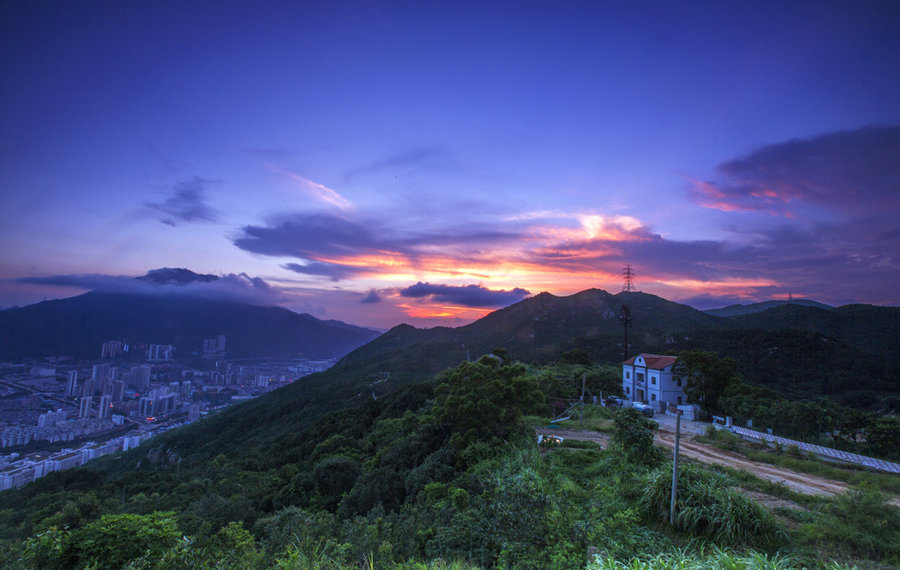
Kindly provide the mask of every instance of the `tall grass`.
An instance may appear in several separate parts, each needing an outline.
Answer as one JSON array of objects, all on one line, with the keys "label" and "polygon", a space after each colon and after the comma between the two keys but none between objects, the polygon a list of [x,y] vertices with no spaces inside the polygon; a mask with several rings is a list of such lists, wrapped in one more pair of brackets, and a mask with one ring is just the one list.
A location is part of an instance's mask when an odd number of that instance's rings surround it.
[{"label": "tall grass", "polygon": [[[753,545],[770,546],[785,539],[787,535],[769,512],[752,500],[733,488],[733,482],[723,474],[709,471],[688,463],[680,470],[675,515],[675,526],[680,530],[696,537],[707,538],[724,545]],[[645,506],[651,514],[666,522],[669,518],[672,483],[672,469],[670,465],[651,474],[650,483],[644,495]]]},{"label": "tall grass", "polygon": [[[619,561],[612,558],[596,559],[587,566],[587,570],[766,570],[795,570],[805,569],[806,565],[790,557],[778,555],[770,556],[752,551],[741,553],[715,548],[708,553],[692,553],[685,550],[678,550],[653,556],[642,556],[626,561]],[[850,570],[851,567],[843,566],[833,561],[822,566],[826,570]]]}]

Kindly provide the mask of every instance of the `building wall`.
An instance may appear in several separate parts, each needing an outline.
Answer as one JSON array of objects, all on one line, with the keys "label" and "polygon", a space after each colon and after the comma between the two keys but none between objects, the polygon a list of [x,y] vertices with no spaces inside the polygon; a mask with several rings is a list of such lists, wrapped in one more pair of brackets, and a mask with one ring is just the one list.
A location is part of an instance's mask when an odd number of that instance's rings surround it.
[{"label": "building wall", "polygon": [[[679,384],[678,379],[673,376],[672,370],[674,362],[660,368],[655,368],[647,362],[644,355],[639,355],[623,364],[623,389],[626,399],[645,403],[656,406],[667,404],[681,405],[686,403],[686,399],[683,389]],[[650,357],[658,358],[656,355],[646,355]]]}]

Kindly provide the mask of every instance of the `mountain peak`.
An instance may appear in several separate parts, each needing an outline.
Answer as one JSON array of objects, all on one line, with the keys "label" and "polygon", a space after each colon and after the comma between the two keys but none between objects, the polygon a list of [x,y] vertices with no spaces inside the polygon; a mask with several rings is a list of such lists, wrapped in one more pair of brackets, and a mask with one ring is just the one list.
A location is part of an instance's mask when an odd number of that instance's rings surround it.
[{"label": "mountain peak", "polygon": [[194,282],[213,282],[220,278],[210,274],[198,274],[185,268],[171,268],[165,267],[159,269],[149,270],[146,275],[136,278],[143,281],[163,285],[169,284],[180,285],[184,285]]}]

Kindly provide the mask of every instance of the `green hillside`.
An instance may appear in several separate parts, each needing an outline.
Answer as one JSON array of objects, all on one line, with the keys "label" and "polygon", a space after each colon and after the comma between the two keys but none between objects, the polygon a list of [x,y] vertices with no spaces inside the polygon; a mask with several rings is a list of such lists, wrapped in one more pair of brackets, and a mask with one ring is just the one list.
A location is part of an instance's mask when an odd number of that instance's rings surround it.
[{"label": "green hillside", "polygon": [[[286,401],[289,392],[241,405],[118,456],[102,458],[85,469],[52,474],[23,489],[0,494],[0,540],[5,568],[398,568],[514,568],[539,569],[707,567],[788,568],[883,568],[900,562],[900,544],[890,530],[900,523],[900,512],[875,491],[856,491],[838,499],[804,498],[755,482],[690,464],[682,466],[675,526],[668,526],[671,462],[652,445],[655,424],[632,410],[588,409],[587,420],[611,434],[609,449],[574,441],[536,447],[527,419],[543,413],[547,378],[577,371],[556,366],[533,368],[487,356],[362,405],[325,415],[299,430]],[[746,495],[763,491],[779,493],[787,506],[772,512]],[[255,423],[239,424],[255,415]]]},{"label": "green hillside", "polygon": [[[900,517],[878,492],[859,490],[838,499],[809,499],[698,467],[686,470],[682,512],[674,529],[667,526],[666,481],[672,480],[667,461],[652,445],[652,426],[639,416],[588,409],[588,421],[614,437],[611,450],[576,444],[538,450],[525,419],[542,425],[549,421],[549,397],[575,398],[584,377],[594,391],[615,392],[622,344],[618,310],[627,301],[634,320],[629,335],[631,353],[710,350],[733,359],[737,377],[720,400],[737,417],[747,413],[784,433],[827,437],[858,452],[857,432],[868,449],[894,454],[895,419],[839,406],[839,402],[884,410],[896,393],[896,363],[876,358],[871,347],[887,346],[896,329],[889,309],[864,307],[838,308],[825,317],[808,307],[782,307],[724,320],[651,295],[591,290],[567,297],[540,294],[464,327],[420,330],[403,324],[349,353],[335,367],[151,440],[136,450],[94,461],[88,468],[51,474],[22,489],[0,493],[0,542],[7,566],[29,568],[117,567],[328,568],[612,568],[653,559],[687,568],[775,559],[777,568],[825,567],[832,558],[867,569],[900,564],[900,545],[892,532]],[[765,509],[744,494],[764,490],[797,501],[797,508]],[[866,343],[842,318],[868,328]],[[785,327],[791,318],[803,328]]]}]

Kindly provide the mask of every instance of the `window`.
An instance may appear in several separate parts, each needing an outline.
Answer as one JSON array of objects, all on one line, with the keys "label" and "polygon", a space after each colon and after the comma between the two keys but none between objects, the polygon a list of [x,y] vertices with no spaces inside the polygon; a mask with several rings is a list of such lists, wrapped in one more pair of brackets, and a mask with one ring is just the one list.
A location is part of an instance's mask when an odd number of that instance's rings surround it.
[{"label": "window", "polygon": [[681,405],[682,403],[682,396],[678,396],[677,399],[677,405]]},{"label": "window", "polygon": [[625,388],[626,394],[630,394],[630,388],[628,387]]},{"label": "window", "polygon": [[625,373],[625,377],[626,379],[630,379],[630,371],[626,371]]},{"label": "window", "polygon": [[656,401],[656,394],[651,394],[651,399],[652,401]]},{"label": "window", "polygon": [[682,386],[682,382],[681,378],[678,378],[677,381],[677,386],[680,387]]},{"label": "window", "polygon": [[652,385],[656,385],[656,377],[651,377],[651,381]]},{"label": "window", "polygon": [[637,381],[644,381],[644,374],[639,372],[637,374],[636,372],[636,377]]}]

